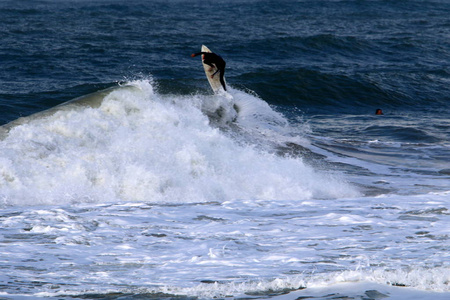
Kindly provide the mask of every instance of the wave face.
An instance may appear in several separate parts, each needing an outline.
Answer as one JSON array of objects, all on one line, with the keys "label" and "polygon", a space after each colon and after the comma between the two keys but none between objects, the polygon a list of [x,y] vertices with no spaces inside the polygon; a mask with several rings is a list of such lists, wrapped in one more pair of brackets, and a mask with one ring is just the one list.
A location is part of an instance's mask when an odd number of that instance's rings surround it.
[{"label": "wave face", "polygon": [[[254,96],[237,90],[232,90],[233,100],[218,96],[190,96],[162,95],[155,92],[151,81],[136,81],[103,94],[89,95],[89,102],[77,107],[73,102],[55,109],[52,113],[24,118],[20,124],[11,127],[7,135],[1,142],[2,156],[1,196],[5,205],[26,205],[116,201],[189,202],[222,201],[239,198],[252,199],[302,199],[333,198],[354,195],[356,190],[336,176],[321,174],[305,164],[301,157],[285,157],[274,154],[270,148],[258,140],[258,135],[271,135],[274,143],[293,142],[302,138],[290,138],[287,134],[294,134],[282,115],[272,110],[266,103]],[[218,129],[234,121],[233,126],[240,127],[233,135]],[[95,103],[99,107],[92,107],[89,103]],[[240,110],[239,116],[233,106]],[[82,97],[77,102],[86,102]]]}]

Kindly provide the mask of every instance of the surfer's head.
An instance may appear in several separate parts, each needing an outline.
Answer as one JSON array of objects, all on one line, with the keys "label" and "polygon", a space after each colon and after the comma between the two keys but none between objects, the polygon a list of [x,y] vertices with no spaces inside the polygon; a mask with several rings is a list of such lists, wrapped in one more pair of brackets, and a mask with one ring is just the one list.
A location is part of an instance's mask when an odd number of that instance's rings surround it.
[{"label": "surfer's head", "polygon": [[376,110],[375,114],[378,115],[383,115],[383,113],[381,109],[376,109]]}]

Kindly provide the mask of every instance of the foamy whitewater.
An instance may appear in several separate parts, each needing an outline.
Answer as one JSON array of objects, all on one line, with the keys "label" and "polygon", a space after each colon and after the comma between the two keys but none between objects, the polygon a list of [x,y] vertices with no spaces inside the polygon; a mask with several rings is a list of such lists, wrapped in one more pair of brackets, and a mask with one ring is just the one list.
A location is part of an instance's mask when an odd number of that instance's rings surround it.
[{"label": "foamy whitewater", "polygon": [[[209,299],[213,298],[288,299],[307,297],[326,299],[345,297],[349,299],[446,299],[450,296],[449,237],[450,232],[449,191],[429,191],[405,195],[381,192],[364,194],[364,186],[385,175],[386,169],[356,158],[348,159],[311,144],[309,124],[300,122],[293,125],[256,95],[231,88],[229,96],[159,94],[153,80],[139,80],[86,96],[42,113],[20,119],[3,127],[0,145],[0,239],[1,297],[16,298],[58,297],[108,298],[141,296],[155,298],[179,297]],[[331,162],[369,168],[375,175],[356,180],[321,159],[312,162],[307,157],[326,155]]]},{"label": "foamy whitewater", "polygon": [[[275,155],[264,145],[246,142],[246,136],[256,139],[259,134],[269,140],[285,139],[284,131],[289,130],[287,121],[264,102],[251,95],[236,91],[234,101],[222,96],[162,96],[155,93],[150,81],[138,81],[113,90],[105,94],[91,95],[83,106],[74,101],[61,109],[32,117],[19,126],[12,126],[7,136],[2,142],[1,170],[2,176],[2,198],[5,205],[67,204],[83,202],[126,201],[144,201],[178,203],[221,201],[239,198],[246,199],[292,199],[332,198],[355,195],[355,190],[338,177],[328,174],[319,174],[303,163],[301,158],[288,158]],[[233,139],[219,128],[235,121],[233,126],[244,125],[242,135]],[[237,106],[240,111],[239,115],[232,106]],[[300,136],[291,139],[302,141]],[[213,120],[210,124],[208,113]]]}]

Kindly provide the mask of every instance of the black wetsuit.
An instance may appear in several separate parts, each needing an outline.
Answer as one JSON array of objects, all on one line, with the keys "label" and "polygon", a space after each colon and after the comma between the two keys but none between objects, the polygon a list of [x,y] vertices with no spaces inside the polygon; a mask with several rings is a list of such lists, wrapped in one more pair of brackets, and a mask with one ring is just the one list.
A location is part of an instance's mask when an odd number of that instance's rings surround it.
[{"label": "black wetsuit", "polygon": [[217,71],[211,76],[213,76],[218,72],[220,72],[220,81],[225,91],[226,91],[226,87],[224,79],[224,76],[226,63],[222,58],[222,57],[214,53],[206,52],[200,52],[192,55],[193,57],[199,55],[204,55],[203,59],[203,63],[204,63],[212,67],[217,67]]}]

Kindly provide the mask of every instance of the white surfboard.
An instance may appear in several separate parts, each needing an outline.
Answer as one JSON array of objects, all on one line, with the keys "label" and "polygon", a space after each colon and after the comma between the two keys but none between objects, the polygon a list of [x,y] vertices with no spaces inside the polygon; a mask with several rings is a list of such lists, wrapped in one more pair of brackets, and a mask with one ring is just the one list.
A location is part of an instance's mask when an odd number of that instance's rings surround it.
[{"label": "white surfboard", "polygon": [[[202,62],[205,72],[207,78],[210,85],[212,89],[215,94],[221,93],[226,93],[220,82],[220,75],[219,73],[215,74],[213,78],[211,76],[217,71],[217,67],[212,68],[212,67],[204,63],[203,62],[204,58],[202,54]],[[202,45],[201,50],[201,52],[207,52],[211,53],[212,51],[204,45]],[[225,85],[226,83],[225,79],[224,77]]]}]

